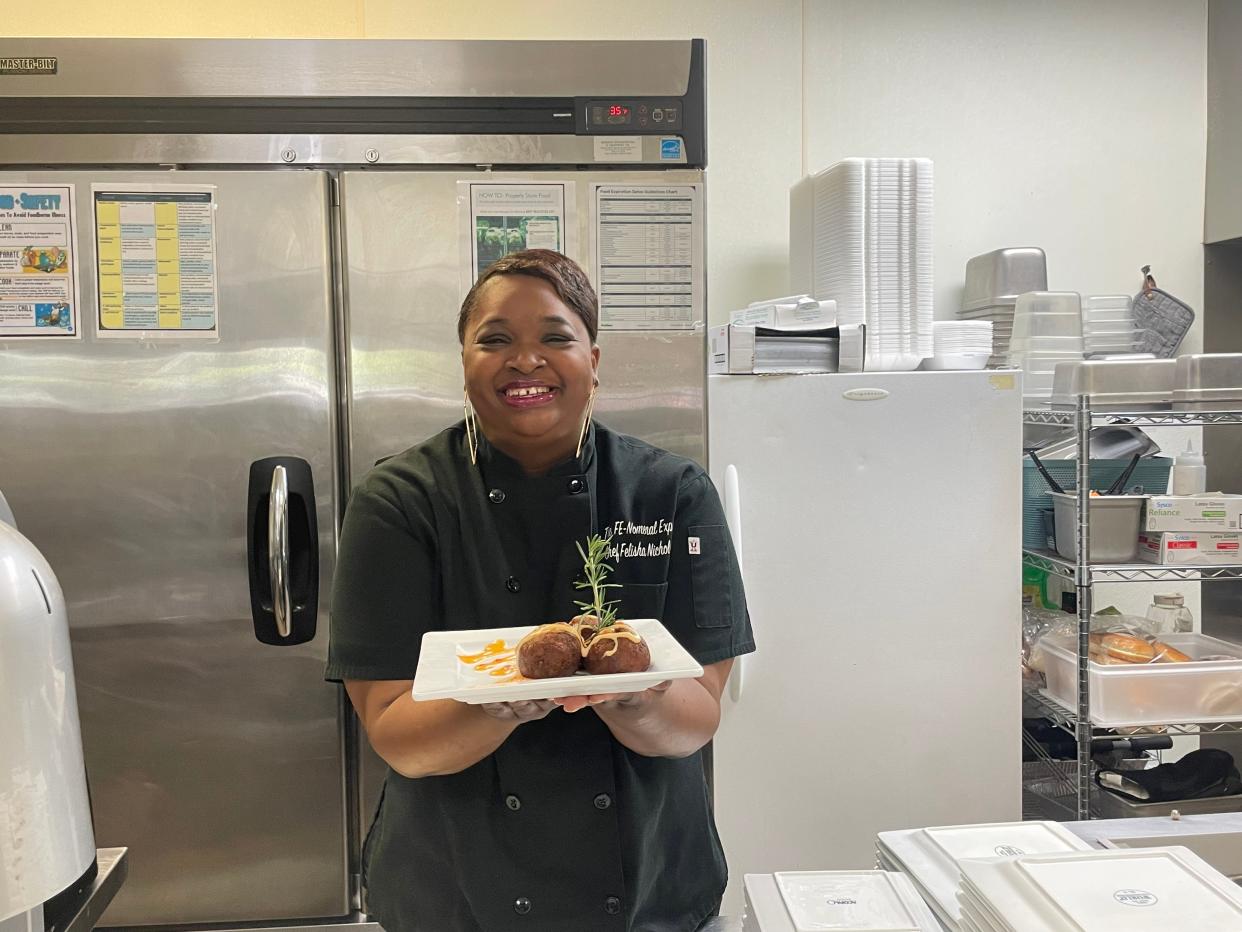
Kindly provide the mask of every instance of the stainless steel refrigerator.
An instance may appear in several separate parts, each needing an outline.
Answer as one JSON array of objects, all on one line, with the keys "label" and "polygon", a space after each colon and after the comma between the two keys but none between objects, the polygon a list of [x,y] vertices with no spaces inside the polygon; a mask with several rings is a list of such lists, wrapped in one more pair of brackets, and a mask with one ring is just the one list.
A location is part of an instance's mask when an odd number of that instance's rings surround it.
[{"label": "stainless steel refrigerator", "polygon": [[[22,530],[52,563],[68,598],[84,744],[98,844],[130,846],[130,878],[104,919],[108,926],[362,921],[356,862],[384,768],[365,746],[341,688],[322,681],[337,530],[349,489],[375,461],[423,440],[460,417],[462,383],[455,322],[462,292],[491,249],[555,241],[585,264],[605,294],[599,418],[617,428],[704,460],[704,52],[701,40],[645,42],[307,41],[13,39],[5,41],[0,79],[0,484]],[[474,191],[545,195],[555,183],[560,212],[515,232],[490,234]],[[170,190],[209,203],[210,248],[183,226],[181,259],[160,251]],[[152,227],[150,267],[175,284],[144,310],[140,239]],[[61,223],[72,232],[69,253],[29,251],[27,240]],[[54,306],[30,297],[56,273],[73,284]],[[71,187],[74,199],[41,214],[38,193]],[[6,222],[4,207],[35,207]],[[182,308],[167,317],[165,297]]]}]

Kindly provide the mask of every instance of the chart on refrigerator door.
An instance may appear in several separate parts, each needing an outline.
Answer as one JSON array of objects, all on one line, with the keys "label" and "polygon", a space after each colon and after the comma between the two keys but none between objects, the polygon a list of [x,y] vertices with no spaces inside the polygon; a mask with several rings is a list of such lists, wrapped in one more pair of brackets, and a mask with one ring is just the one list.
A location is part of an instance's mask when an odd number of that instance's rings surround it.
[{"label": "chart on refrigerator door", "polygon": [[210,186],[94,186],[93,192],[98,284],[98,334],[102,337],[153,339],[166,338],[218,338],[218,310],[214,215],[216,190]]},{"label": "chart on refrigerator door", "polygon": [[704,321],[704,299],[702,193],[700,185],[598,184],[592,184],[592,241],[593,271],[600,298],[600,330],[692,329]]},{"label": "chart on refrigerator door", "polygon": [[74,199],[75,191],[73,185],[0,186],[0,341],[11,338],[76,338],[80,336],[77,258],[77,224]]}]

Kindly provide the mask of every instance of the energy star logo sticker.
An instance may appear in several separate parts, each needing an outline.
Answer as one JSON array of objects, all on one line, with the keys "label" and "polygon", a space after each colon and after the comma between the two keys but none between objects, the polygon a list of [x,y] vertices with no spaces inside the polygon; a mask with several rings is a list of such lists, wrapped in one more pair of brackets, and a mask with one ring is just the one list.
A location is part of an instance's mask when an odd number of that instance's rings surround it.
[{"label": "energy star logo sticker", "polygon": [[661,139],[660,144],[660,154],[661,160],[678,161],[682,161],[682,142],[680,138],[670,138],[666,137]]}]

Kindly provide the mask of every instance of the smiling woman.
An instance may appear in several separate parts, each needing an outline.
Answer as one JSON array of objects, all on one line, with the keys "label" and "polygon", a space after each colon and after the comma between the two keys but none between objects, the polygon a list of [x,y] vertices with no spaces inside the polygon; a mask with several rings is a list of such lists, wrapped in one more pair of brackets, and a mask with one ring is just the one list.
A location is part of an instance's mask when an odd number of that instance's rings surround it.
[{"label": "smiling woman", "polygon": [[583,271],[569,258],[548,250],[526,250],[500,260],[486,270],[464,300],[458,324],[467,399],[486,438],[514,457],[530,475],[540,475],[578,450],[589,423],[590,407],[598,381],[597,311],[595,295]]},{"label": "smiling woman", "polygon": [[[503,258],[485,271],[462,304],[459,322],[467,415],[462,422],[375,468],[354,492],[347,509],[334,584],[328,679],[343,680],[375,750],[391,767],[362,861],[371,910],[389,932],[490,932],[494,930],[690,932],[717,912],[727,873],[711,812],[701,750],[719,726],[719,699],[734,657],[754,649],[738,568],[716,491],[700,465],[599,425],[591,416],[599,363],[596,295],[580,266],[559,253],[529,249]],[[411,690],[425,632],[546,624],[574,618],[582,565],[576,542],[610,531],[612,582],[620,583],[619,614],[628,619],[657,618],[703,669],[702,677],[665,682],[639,693],[476,705],[447,700],[413,701]]]}]

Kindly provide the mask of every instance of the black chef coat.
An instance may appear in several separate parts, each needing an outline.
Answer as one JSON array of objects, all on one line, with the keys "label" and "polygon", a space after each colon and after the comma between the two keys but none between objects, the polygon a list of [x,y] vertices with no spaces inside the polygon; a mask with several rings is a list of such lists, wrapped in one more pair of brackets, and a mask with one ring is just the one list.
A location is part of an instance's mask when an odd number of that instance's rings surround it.
[{"label": "black chef coat", "polygon": [[[536,624],[572,618],[583,566],[575,545],[592,533],[611,533],[620,618],[658,617],[697,661],[705,666],[755,649],[739,571],[717,493],[702,468],[690,461],[594,423],[581,454],[537,478],[526,477],[518,464],[480,438],[479,464],[471,465],[461,423],[374,468],[355,491],[347,508],[335,580],[327,677],[331,680],[413,679],[423,632]],[[717,909],[726,881],[726,866],[712,815],[701,752],[678,760],[640,756],[619,743],[592,709],[570,714],[557,709],[542,720],[521,724],[495,753],[458,774],[409,779],[389,770],[381,802],[364,848],[363,875],[371,910],[389,932],[499,932],[503,930],[677,932],[695,929]]]}]

